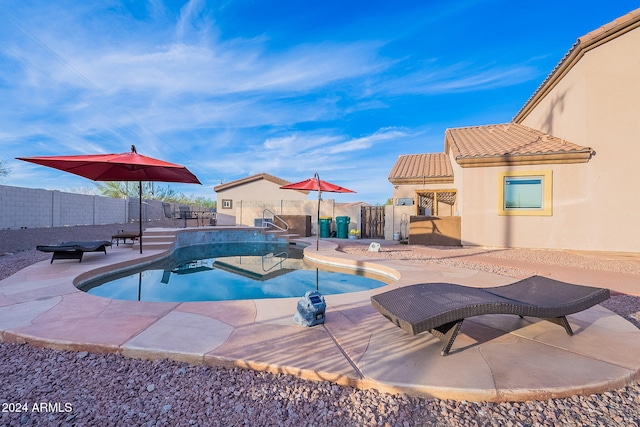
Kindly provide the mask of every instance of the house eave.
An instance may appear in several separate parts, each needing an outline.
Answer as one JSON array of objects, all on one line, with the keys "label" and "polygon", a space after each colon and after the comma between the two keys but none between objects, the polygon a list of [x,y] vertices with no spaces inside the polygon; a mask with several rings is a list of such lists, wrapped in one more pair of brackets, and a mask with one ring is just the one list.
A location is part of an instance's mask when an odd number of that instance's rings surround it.
[{"label": "house eave", "polygon": [[547,78],[542,83],[530,98],[512,120],[514,123],[521,123],[532,111],[556,86],[563,78],[582,58],[589,51],[603,44],[635,29],[640,27],[640,15],[635,11],[635,15],[622,25],[609,28],[603,28],[600,33],[586,40],[579,39]]},{"label": "house eave", "polygon": [[543,154],[521,155],[515,156],[511,155],[505,156],[476,157],[456,158],[456,162],[463,168],[480,167],[507,166],[533,165],[550,164],[563,164],[586,163],[591,159],[591,151],[584,151],[586,152]]},{"label": "house eave", "polygon": [[[275,184],[281,186],[291,184],[291,182],[274,176],[266,173],[261,173],[222,184],[213,187],[214,192],[218,193],[223,192],[227,190],[246,185],[257,181],[264,180]],[[308,191],[300,190],[294,190],[304,194],[308,194]]]},{"label": "house eave", "polygon": [[454,176],[446,176],[444,177],[419,177],[397,178],[389,178],[389,182],[395,185],[412,185],[433,184],[454,183]]}]

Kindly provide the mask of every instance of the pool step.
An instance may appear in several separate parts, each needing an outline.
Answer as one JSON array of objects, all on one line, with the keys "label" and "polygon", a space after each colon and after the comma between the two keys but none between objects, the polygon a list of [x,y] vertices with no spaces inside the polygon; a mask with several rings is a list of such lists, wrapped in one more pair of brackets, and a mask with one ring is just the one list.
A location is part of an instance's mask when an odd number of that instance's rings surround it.
[{"label": "pool step", "polygon": [[[143,249],[167,249],[174,243],[175,239],[176,232],[171,230],[146,230],[143,234]],[[134,248],[139,249],[139,240],[136,241],[133,246]]]},{"label": "pool step", "polygon": [[283,238],[284,238],[288,240],[296,239],[300,238],[300,236],[299,234],[295,234],[291,233],[289,234],[282,234],[277,236]]},{"label": "pool step", "polygon": [[290,233],[286,232],[288,231],[277,230],[279,229],[268,228],[270,229],[263,229],[263,234],[272,234],[279,238],[283,238],[288,240],[289,241],[293,239],[297,239],[300,238],[300,234]]}]

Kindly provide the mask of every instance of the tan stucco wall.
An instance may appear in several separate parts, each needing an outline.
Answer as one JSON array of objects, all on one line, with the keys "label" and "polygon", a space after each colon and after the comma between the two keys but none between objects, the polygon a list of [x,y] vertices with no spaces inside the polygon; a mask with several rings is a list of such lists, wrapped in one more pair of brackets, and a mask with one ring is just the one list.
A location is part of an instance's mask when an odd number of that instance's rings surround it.
[{"label": "tan stucco wall", "polygon": [[[543,165],[508,167],[472,168],[461,169],[466,184],[460,198],[462,222],[462,244],[467,245],[478,245],[502,247],[515,247],[629,251],[623,245],[604,248],[601,243],[607,233],[593,233],[598,229],[606,230],[610,225],[606,206],[594,203],[590,191],[591,183],[588,171],[589,163],[562,165]],[[510,216],[498,215],[500,172],[537,172],[542,170],[550,170],[552,174],[552,215]]]},{"label": "tan stucco wall", "polygon": [[[586,164],[564,166],[554,177],[554,215],[550,218],[525,221],[523,230],[517,223],[515,239],[523,245],[538,247],[548,242],[548,247],[569,247],[579,249],[640,252],[640,194],[636,172],[640,156],[640,27],[585,53],[585,55],[521,123],[580,145],[592,147],[596,155]],[[471,224],[463,223],[463,235],[475,239]],[[527,225],[537,226],[540,235],[527,237]],[[549,236],[541,232],[550,223],[555,236]],[[465,194],[471,198],[469,185],[473,180],[466,180]],[[502,225],[493,220],[487,226]]]},{"label": "tan stucco wall", "polygon": [[457,216],[412,216],[410,219],[410,233],[409,244],[428,245],[457,246],[461,246],[461,217]]},{"label": "tan stucco wall", "polygon": [[[303,201],[307,198],[306,194],[298,191],[281,189],[279,184],[263,179],[241,185],[217,192],[218,225],[236,225],[236,215],[238,202],[243,201],[271,201],[284,200]],[[231,209],[227,209],[223,208],[223,200],[232,200],[232,205]],[[254,225],[252,221],[250,225]],[[243,224],[239,221],[238,224]]]}]

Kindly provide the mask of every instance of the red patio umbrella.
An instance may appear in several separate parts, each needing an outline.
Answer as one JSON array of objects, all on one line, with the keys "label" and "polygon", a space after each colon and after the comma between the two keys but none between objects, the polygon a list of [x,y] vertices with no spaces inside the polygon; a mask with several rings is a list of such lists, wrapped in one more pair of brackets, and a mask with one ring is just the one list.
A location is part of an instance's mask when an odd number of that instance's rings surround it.
[{"label": "red patio umbrella", "polygon": [[279,187],[285,189],[303,190],[314,191],[318,191],[318,205],[317,209],[318,215],[318,223],[316,249],[317,251],[319,247],[319,242],[320,226],[319,222],[320,218],[320,204],[322,191],[328,192],[345,193],[355,193],[355,191],[324,181],[320,180],[318,173],[316,172],[312,178],[299,182]]},{"label": "red patio umbrella", "polygon": [[140,254],[142,252],[142,181],[157,181],[201,184],[197,177],[189,171],[186,167],[141,155],[137,153],[135,146],[131,145],[131,152],[116,154],[79,155],[63,156],[41,156],[20,158],[16,159],[50,167],[75,174],[96,181],[135,181],[139,182],[140,215],[139,213]]}]

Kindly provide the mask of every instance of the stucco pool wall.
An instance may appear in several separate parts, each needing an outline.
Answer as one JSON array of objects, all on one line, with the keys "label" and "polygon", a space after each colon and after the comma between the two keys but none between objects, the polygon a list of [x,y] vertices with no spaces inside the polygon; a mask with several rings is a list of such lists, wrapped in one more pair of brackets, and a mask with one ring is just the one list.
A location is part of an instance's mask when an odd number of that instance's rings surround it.
[{"label": "stucco pool wall", "polygon": [[188,230],[180,231],[176,235],[176,239],[169,252],[181,247],[203,245],[218,243],[231,243],[236,242],[240,243],[257,242],[278,243],[287,244],[289,240],[277,236],[273,234],[264,233],[260,230],[253,228],[234,228],[232,229]]}]

